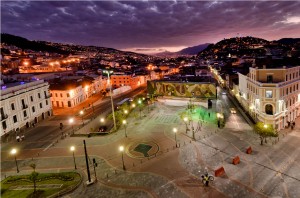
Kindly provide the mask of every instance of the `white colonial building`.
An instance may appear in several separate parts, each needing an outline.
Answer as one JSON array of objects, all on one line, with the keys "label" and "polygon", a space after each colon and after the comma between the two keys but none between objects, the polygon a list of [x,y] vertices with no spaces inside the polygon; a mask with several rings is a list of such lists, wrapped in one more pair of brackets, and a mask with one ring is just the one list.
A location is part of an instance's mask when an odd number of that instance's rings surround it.
[{"label": "white colonial building", "polygon": [[[239,88],[241,101],[247,101],[248,110],[251,116],[257,121],[263,122],[267,124],[272,124],[277,129],[282,129],[288,125],[288,123],[293,122],[300,114],[300,66],[275,68],[265,68],[267,67],[259,68],[254,66],[250,68],[249,74],[247,76],[239,75],[239,81],[241,82]],[[245,84],[248,86],[246,90]],[[246,79],[247,85],[245,82]]]},{"label": "white colonial building", "polygon": [[26,82],[17,82],[11,83],[1,84],[1,136],[11,131],[17,131],[24,127],[29,127],[40,120],[44,119],[52,114],[52,108],[50,100],[49,84],[43,80],[36,80],[38,81]]}]

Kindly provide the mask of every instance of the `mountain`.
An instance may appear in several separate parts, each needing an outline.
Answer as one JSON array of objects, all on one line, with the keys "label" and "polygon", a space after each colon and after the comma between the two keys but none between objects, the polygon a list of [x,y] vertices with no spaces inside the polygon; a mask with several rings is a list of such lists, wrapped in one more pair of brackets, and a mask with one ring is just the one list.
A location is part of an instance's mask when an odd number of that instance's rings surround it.
[{"label": "mountain", "polygon": [[276,41],[276,42],[287,45],[293,45],[299,42],[300,42],[300,38],[283,38]]},{"label": "mountain", "polygon": [[196,46],[190,47],[185,48],[179,51],[175,52],[163,51],[165,52],[156,53],[155,56],[168,57],[172,57],[184,55],[196,55],[205,49],[210,45],[212,44],[206,43],[205,44],[201,44]]},{"label": "mountain", "polygon": [[208,43],[204,43],[206,44],[201,44],[196,46],[185,48],[175,53],[177,53],[181,55],[196,55],[205,49],[211,44]]},{"label": "mountain", "polygon": [[35,41],[31,41],[25,38],[17,36],[11,35],[12,34],[1,33],[1,43],[5,43],[9,45],[12,45],[18,47],[22,49],[29,49],[35,51],[43,51],[56,53],[63,54],[67,54],[67,52],[56,47],[48,45],[42,42]]},{"label": "mountain", "polygon": [[253,37],[248,36],[246,37],[235,37],[227,39],[224,39],[220,41],[215,44],[210,45],[205,49],[199,53],[198,52],[198,56],[203,57],[211,56],[223,58],[229,55],[229,54],[233,55],[242,56],[246,55],[247,56],[255,55],[257,56],[261,56],[266,54],[266,50],[264,48],[265,45],[269,45],[271,43],[270,42],[264,39]]}]

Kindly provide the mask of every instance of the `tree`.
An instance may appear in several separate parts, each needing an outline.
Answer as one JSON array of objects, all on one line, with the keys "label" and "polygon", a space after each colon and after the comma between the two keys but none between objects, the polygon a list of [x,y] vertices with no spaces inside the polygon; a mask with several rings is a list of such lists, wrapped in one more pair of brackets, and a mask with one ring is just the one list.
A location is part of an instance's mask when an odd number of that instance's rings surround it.
[{"label": "tree", "polygon": [[254,127],[254,131],[259,135],[261,141],[261,145],[263,145],[263,142],[267,143],[266,138],[269,137],[278,137],[278,133],[274,131],[273,125],[265,124],[262,122],[257,122]]},{"label": "tree", "polygon": [[34,186],[34,190],[33,194],[35,194],[36,190],[36,183],[39,173],[35,171],[36,167],[36,165],[37,164],[33,163],[29,165],[31,166],[29,167],[33,168],[33,172],[30,174],[29,179],[33,182]]}]

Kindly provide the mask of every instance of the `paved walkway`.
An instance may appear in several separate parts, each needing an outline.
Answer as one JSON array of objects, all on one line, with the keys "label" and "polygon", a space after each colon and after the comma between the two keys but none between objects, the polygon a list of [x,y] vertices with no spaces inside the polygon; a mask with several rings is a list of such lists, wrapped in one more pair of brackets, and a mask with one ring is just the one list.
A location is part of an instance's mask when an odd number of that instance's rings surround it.
[{"label": "paved walkway", "polygon": [[[225,128],[220,130],[212,124],[203,122],[200,130],[196,132],[196,141],[191,140],[192,132],[185,133],[185,125],[180,119],[178,114],[184,108],[166,106],[156,102],[154,109],[148,112],[146,107],[142,113],[142,119],[132,116],[128,117],[127,139],[124,134],[124,128],[120,128],[117,132],[107,136],[90,138],[86,138],[87,148],[90,159],[95,158],[98,163],[96,171],[99,183],[90,187],[83,186],[68,196],[73,197],[97,197],[98,193],[106,197],[219,197],[283,197],[296,198],[300,191],[299,186],[300,176],[299,172],[300,154],[298,143],[300,139],[298,124],[296,124],[296,129],[275,144],[269,143],[264,146],[259,146],[259,139],[247,124],[236,115],[230,115]],[[47,170],[57,171],[70,170],[73,166],[72,155],[68,148],[74,144],[76,148],[75,154],[77,165],[81,170],[85,170],[85,165],[83,145],[83,138],[76,137],[62,140],[46,150],[28,150],[23,152],[19,159],[21,174],[30,169],[29,165],[32,157],[37,163],[38,171]],[[154,156],[141,158],[128,155],[132,149],[131,145],[135,142],[145,143],[154,141],[158,146],[159,150]],[[222,165],[225,169],[226,174],[222,177],[217,177],[210,187],[204,187],[201,182],[200,177],[206,166],[211,173]],[[15,174],[14,161],[8,158],[3,158],[1,174]],[[125,147],[124,160],[126,171],[122,171],[122,164],[121,153],[117,150],[121,144]],[[232,158],[237,155],[241,156],[241,163],[235,166],[231,164]],[[173,131],[173,126],[178,128],[177,139],[179,148],[175,147],[175,137]],[[248,155],[244,152],[250,145],[253,150],[253,155]],[[196,126],[198,122],[192,122],[190,126]],[[94,175],[92,166],[90,174]]]}]

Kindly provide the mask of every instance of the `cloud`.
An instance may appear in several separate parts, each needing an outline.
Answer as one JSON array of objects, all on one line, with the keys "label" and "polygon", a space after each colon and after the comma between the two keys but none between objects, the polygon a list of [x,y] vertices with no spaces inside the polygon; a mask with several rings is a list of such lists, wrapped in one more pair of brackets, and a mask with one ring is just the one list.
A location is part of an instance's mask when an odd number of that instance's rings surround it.
[{"label": "cloud", "polygon": [[143,2],[131,1],[83,1],[43,1],[9,2],[3,1],[1,6],[2,32],[23,36],[30,39],[73,43],[111,47],[122,49],[143,49],[152,48],[158,49],[163,47],[174,48],[181,46],[194,46],[203,43],[216,42],[226,37],[231,37],[237,34],[256,36],[271,40],[282,37],[295,37],[299,31],[299,10],[300,2],[266,2],[236,1],[232,2],[226,1],[221,2],[215,1],[189,1],[185,2],[181,1],[168,2],[164,1],[147,1]]}]

